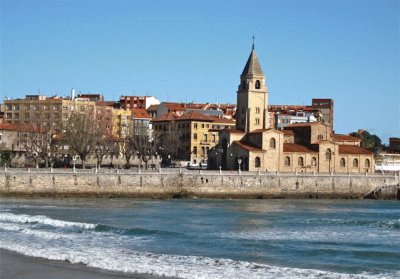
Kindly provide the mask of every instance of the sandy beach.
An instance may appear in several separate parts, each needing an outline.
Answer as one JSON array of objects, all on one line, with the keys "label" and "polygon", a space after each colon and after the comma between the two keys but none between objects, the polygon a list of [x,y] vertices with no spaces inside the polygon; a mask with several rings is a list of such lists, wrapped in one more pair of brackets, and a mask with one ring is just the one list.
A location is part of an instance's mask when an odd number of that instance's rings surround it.
[{"label": "sandy beach", "polygon": [[78,264],[71,264],[66,262],[46,260],[47,259],[29,257],[17,253],[2,249],[0,249],[0,278],[3,279],[69,279],[73,278],[76,279],[111,279],[124,278],[147,279],[157,279],[158,277],[148,275],[136,274],[115,273],[93,268]]}]

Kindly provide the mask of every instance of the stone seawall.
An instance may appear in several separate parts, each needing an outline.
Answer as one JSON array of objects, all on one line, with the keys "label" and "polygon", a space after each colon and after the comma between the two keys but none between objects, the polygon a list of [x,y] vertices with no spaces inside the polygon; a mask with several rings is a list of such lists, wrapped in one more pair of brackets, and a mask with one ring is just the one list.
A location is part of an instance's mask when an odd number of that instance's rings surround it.
[{"label": "stone seawall", "polygon": [[268,175],[246,174],[227,174],[211,173],[185,174],[173,173],[169,174],[153,173],[131,173],[127,174],[109,173],[39,173],[19,171],[0,173],[0,196],[34,196],[57,197],[136,197],[157,198],[180,197],[239,198],[361,198],[367,193],[371,191],[371,196],[387,199],[400,199],[399,177],[394,175],[360,175],[356,176],[336,175],[317,175],[281,174]]}]

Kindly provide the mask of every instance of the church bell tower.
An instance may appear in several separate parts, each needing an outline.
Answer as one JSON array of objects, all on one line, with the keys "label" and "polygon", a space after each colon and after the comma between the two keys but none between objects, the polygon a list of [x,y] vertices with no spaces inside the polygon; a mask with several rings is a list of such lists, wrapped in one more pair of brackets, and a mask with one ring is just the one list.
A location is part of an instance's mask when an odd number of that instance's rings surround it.
[{"label": "church bell tower", "polygon": [[238,86],[237,97],[236,125],[236,129],[246,132],[251,132],[258,129],[265,129],[269,128],[268,113],[268,92],[266,84],[265,77],[255,51],[254,42],[253,40],[252,50],[240,78],[240,85]]}]

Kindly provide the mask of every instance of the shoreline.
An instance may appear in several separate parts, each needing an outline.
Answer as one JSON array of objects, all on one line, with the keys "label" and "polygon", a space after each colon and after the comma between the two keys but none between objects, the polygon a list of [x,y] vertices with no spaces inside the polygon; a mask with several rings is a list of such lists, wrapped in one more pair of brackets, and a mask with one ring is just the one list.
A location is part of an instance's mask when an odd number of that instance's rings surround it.
[{"label": "shoreline", "polygon": [[156,279],[167,278],[144,274],[136,274],[120,272],[116,272],[85,266],[87,265],[69,263],[64,261],[50,260],[43,258],[31,257],[12,251],[0,248],[0,279],[12,279],[16,278],[21,279],[51,279],[55,278],[60,279],[68,279],[72,278],[77,279],[119,279],[123,278],[144,279]]}]

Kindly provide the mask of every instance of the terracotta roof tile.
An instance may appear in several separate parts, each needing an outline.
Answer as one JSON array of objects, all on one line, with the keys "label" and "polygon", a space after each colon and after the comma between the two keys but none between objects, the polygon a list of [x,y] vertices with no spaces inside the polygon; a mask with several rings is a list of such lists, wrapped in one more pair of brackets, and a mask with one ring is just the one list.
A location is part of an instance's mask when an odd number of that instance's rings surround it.
[{"label": "terracotta roof tile", "polygon": [[133,109],[132,108],[131,113],[132,118],[138,118],[147,119],[151,119],[151,117],[148,112],[144,109]]},{"label": "terracotta roof tile", "polygon": [[353,145],[339,145],[339,153],[342,154],[363,154],[372,155],[373,153],[359,146]]},{"label": "terracotta roof tile", "polygon": [[318,153],[318,151],[316,150],[311,149],[308,147],[303,145],[292,143],[284,143],[283,146],[283,152],[293,152],[310,153]]},{"label": "terracotta roof tile", "polygon": [[349,135],[334,134],[332,135],[331,135],[333,140],[340,141],[345,141],[358,142],[362,141],[360,139]]}]

